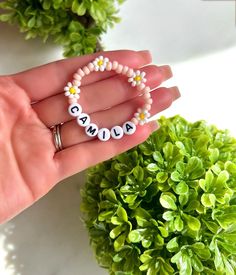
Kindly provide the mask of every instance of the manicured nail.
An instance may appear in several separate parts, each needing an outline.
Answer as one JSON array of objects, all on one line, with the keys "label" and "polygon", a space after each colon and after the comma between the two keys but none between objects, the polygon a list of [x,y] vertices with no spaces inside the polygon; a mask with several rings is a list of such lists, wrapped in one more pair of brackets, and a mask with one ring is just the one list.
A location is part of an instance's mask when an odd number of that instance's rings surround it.
[{"label": "manicured nail", "polygon": [[176,86],[169,88],[173,96],[174,101],[175,100],[181,97],[181,94],[178,87]]},{"label": "manicured nail", "polygon": [[149,50],[141,50],[143,51],[138,51],[139,55],[141,55],[144,59],[145,61],[150,63],[152,60],[152,56]]},{"label": "manicured nail", "polygon": [[152,121],[149,123],[152,131],[153,132],[159,129],[160,127],[158,123],[156,122],[158,121],[153,120],[155,121]]},{"label": "manicured nail", "polygon": [[167,79],[171,78],[173,75],[171,68],[169,65],[162,65],[164,66],[160,66],[159,68],[164,77]]}]

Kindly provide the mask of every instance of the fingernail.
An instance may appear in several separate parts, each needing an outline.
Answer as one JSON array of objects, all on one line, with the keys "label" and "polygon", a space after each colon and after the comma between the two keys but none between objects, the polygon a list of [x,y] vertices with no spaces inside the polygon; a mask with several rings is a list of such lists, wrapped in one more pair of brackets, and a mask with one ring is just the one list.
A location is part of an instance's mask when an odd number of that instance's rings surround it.
[{"label": "fingernail", "polygon": [[169,88],[173,96],[174,100],[175,100],[181,97],[181,94],[178,87],[176,86]]},{"label": "fingernail", "polygon": [[143,51],[138,51],[139,55],[141,55],[146,62],[151,62],[152,60],[152,56],[149,50],[141,50]]},{"label": "fingernail", "polygon": [[153,132],[159,129],[160,127],[158,123],[156,122],[158,121],[152,121],[149,123],[152,131]]},{"label": "fingernail", "polygon": [[168,65],[162,65],[164,66],[160,66],[159,68],[161,72],[165,77],[167,79],[171,78],[173,75],[173,73],[170,66]]}]

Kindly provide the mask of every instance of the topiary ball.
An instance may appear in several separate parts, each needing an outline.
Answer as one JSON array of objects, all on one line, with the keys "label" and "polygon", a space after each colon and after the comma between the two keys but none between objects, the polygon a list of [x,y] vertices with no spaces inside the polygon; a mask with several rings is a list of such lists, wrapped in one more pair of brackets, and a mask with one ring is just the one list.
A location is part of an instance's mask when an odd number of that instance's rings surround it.
[{"label": "topiary ball", "polygon": [[183,275],[194,274],[219,274],[234,275],[236,270],[236,140],[229,135],[228,131],[219,130],[213,126],[209,126],[203,121],[191,123],[179,116],[167,119],[163,117],[158,121],[162,128],[155,132],[142,144],[110,160],[89,169],[85,186],[82,191],[82,210],[86,213],[85,220],[98,263],[103,267],[108,269],[110,274],[120,275],[159,274],[179,274]]}]

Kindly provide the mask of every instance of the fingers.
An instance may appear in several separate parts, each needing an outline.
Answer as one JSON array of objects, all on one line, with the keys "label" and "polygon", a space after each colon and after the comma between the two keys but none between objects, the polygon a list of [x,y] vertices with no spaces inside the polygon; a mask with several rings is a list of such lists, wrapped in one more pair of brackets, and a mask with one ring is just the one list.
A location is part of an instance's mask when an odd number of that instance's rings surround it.
[{"label": "fingers", "polygon": [[[63,92],[63,88],[66,84],[72,77],[76,70],[86,65],[93,60],[98,56],[102,54],[109,58],[111,60],[115,60],[122,64],[132,67],[136,67],[138,68],[148,64],[151,62],[151,54],[147,51],[140,51],[140,52],[125,50],[118,51],[114,51],[98,53],[93,54],[80,57],[71,58],[58,61],[23,72],[16,74],[11,76],[13,80],[27,92],[32,102],[38,101],[56,94]],[[83,85],[87,85],[100,80],[105,79],[115,74],[112,72],[107,72],[101,73],[91,74],[83,80]]]},{"label": "fingers", "polygon": [[[130,119],[138,108],[144,104],[142,97],[138,97],[130,101],[116,106],[110,109],[100,112],[94,113],[90,116],[93,123],[97,124],[99,128],[104,127],[110,129],[116,125],[122,125],[126,121]],[[91,140],[85,133],[83,128],[77,124],[76,120],[72,120],[62,125],[61,130],[61,135],[62,143],[64,148],[71,146]],[[151,116],[169,107],[175,99],[176,99],[180,96],[179,91],[177,87],[171,88],[160,88],[152,92],[153,104],[152,103]]]},{"label": "fingers", "polygon": [[81,171],[100,162],[104,161],[113,157],[141,143],[146,140],[151,133],[158,128],[157,124],[156,122],[152,122],[142,126],[138,126],[136,132],[131,136],[126,136],[119,140],[110,140],[106,142],[102,142],[96,139],[91,141],[76,145],[68,148],[59,152],[55,156],[55,161],[57,165],[58,169],[59,177],[63,179]]},{"label": "fingers", "polygon": [[[83,112],[90,114],[91,113],[97,112],[122,103],[133,98],[137,96],[142,93],[130,86],[130,85],[125,77],[118,75],[102,81],[96,82],[92,84],[82,87],[79,102],[83,108]],[[64,93],[48,98],[37,103],[32,105],[38,116],[45,125],[49,127],[64,122],[71,120],[71,116],[67,113],[68,105],[68,100],[65,98]],[[160,85],[164,81],[172,77],[172,73],[169,66],[163,66],[159,67],[152,65],[150,65],[143,68],[142,71],[146,72],[147,84],[149,86],[153,89]]]}]

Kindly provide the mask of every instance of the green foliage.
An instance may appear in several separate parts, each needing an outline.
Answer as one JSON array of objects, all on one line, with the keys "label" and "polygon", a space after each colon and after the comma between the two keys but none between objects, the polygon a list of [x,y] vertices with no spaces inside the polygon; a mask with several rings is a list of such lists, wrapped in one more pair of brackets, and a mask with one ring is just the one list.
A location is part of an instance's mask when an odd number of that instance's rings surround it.
[{"label": "green foliage", "polygon": [[57,43],[64,46],[64,56],[73,56],[87,54],[94,52],[99,47],[99,43],[101,34],[105,33],[109,27],[111,27],[120,20],[117,16],[117,4],[121,4],[124,0],[23,0],[6,0],[0,2],[0,21],[19,25],[20,31],[26,33],[26,39],[40,37],[46,42],[50,36]]},{"label": "green foliage", "polygon": [[87,181],[82,193],[83,200],[82,209],[86,213],[85,218],[91,241],[99,264],[109,270],[110,274],[121,275],[137,275],[141,274],[154,275],[159,274],[163,275],[176,274],[184,275],[197,274],[211,275],[215,274],[224,275],[234,275],[236,270],[236,140],[230,136],[227,131],[222,131],[201,121],[191,124],[179,116],[168,119],[162,117],[159,122],[162,127],[150,136],[146,142],[110,160],[91,168],[88,172]]}]

